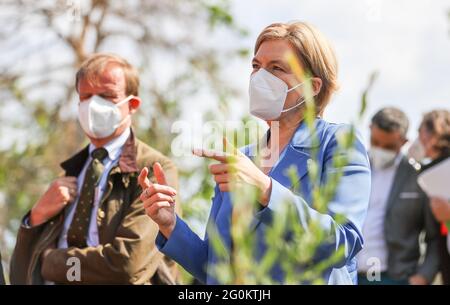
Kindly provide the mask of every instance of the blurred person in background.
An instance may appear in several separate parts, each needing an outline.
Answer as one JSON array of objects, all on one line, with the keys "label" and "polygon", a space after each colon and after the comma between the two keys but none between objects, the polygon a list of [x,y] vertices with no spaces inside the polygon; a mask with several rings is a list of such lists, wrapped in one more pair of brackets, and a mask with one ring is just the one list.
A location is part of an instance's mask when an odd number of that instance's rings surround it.
[{"label": "blurred person in background", "polygon": [[[372,170],[372,187],[368,213],[363,228],[365,246],[358,256],[359,284],[365,285],[374,284],[404,284],[421,285],[430,284],[438,271],[438,242],[439,232],[429,206],[429,200],[417,183],[418,172],[415,168],[401,152],[401,148],[407,141],[407,136],[409,122],[406,114],[397,108],[389,107],[380,110],[372,117],[370,129],[370,144],[369,157]],[[419,239],[419,235],[425,230],[426,253],[423,262],[419,263],[421,257]],[[379,272],[379,278],[373,277],[373,272]]]},{"label": "blurred person in background", "polygon": [[5,283],[4,275],[3,270],[2,261],[1,252],[0,254],[0,285],[4,285]]},{"label": "blurred person in background", "polygon": [[[411,156],[417,160],[425,163],[422,166],[422,172],[436,165],[450,157],[450,111],[443,109],[430,111],[424,115],[419,128],[419,136],[414,145],[410,148]],[[450,285],[450,242],[448,234],[449,228],[444,224],[450,222],[450,202],[447,198],[430,197],[431,209],[436,220],[440,222],[439,252],[440,256],[440,271],[442,275],[443,284]]]}]

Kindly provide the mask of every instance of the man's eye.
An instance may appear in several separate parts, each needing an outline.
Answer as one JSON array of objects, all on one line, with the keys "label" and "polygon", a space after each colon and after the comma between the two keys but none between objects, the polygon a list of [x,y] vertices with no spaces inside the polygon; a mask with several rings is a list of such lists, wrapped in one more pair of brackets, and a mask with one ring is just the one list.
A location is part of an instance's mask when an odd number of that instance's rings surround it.
[{"label": "man's eye", "polygon": [[256,64],[252,64],[252,68],[254,69],[258,69],[260,67]]},{"label": "man's eye", "polygon": [[274,66],[273,69],[273,70],[280,71],[284,72],[284,68],[283,70],[282,68],[278,66]]}]

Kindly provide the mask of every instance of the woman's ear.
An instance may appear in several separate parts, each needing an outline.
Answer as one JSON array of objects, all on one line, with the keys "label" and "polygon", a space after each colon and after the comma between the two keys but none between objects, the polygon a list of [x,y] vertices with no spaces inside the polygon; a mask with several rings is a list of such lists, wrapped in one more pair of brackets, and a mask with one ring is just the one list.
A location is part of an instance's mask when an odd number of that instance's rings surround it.
[{"label": "woman's ear", "polygon": [[314,96],[317,96],[320,92],[322,85],[322,79],[318,78],[319,77],[315,77],[313,78],[312,79],[312,84],[313,92]]},{"label": "woman's ear", "polygon": [[141,99],[139,97],[135,96],[132,96],[134,97],[130,99],[129,104],[129,109],[130,113],[134,113],[140,107],[141,103]]}]

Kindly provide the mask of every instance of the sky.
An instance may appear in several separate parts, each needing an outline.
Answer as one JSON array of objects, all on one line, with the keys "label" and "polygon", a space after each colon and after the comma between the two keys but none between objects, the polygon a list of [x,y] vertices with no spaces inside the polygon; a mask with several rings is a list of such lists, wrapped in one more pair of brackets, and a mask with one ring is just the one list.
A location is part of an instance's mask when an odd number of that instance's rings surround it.
[{"label": "sky", "polygon": [[[367,144],[369,135],[368,128],[371,116],[381,107],[394,106],[403,110],[410,119],[409,139],[414,140],[423,113],[436,108],[450,108],[450,19],[448,15],[450,8],[450,1],[438,0],[427,1],[417,0],[341,0],[337,1],[317,0],[282,0],[274,1],[264,0],[252,1],[232,0],[232,12],[237,23],[250,31],[248,37],[237,42],[251,49],[257,36],[264,27],[274,22],[285,22],[295,20],[305,21],[314,24],[330,40],[337,54],[339,65],[339,78],[340,88],[325,112],[325,119],[334,122],[355,122],[359,108],[361,94],[366,87],[371,73],[377,71],[379,76],[370,93],[367,111],[363,121],[359,124],[359,129]],[[228,68],[229,78],[243,92],[246,102],[240,101],[241,108],[235,111],[248,111],[248,77],[251,70],[250,57],[247,62],[238,62]],[[231,44],[229,38],[226,43]]]},{"label": "sky", "polygon": [[[295,20],[310,22],[323,32],[331,42],[336,52],[339,64],[339,77],[340,89],[332,100],[325,113],[325,119],[334,122],[354,122],[359,109],[361,95],[372,72],[378,72],[378,78],[370,93],[368,107],[364,119],[358,126],[366,144],[368,144],[368,127],[371,116],[380,108],[386,106],[395,106],[405,111],[410,120],[409,138],[413,140],[417,134],[417,128],[424,113],[436,108],[449,108],[450,102],[449,78],[450,62],[450,0],[335,0],[230,0],[232,14],[236,23],[250,33],[245,37],[240,37],[223,28],[212,35],[193,32],[193,36],[200,37],[194,41],[200,45],[213,44],[223,49],[246,48],[251,50],[258,35],[264,27],[274,22],[285,22]],[[251,68],[251,51],[249,57],[242,59],[223,59],[222,79],[225,84],[237,89],[239,96],[230,99],[231,113],[228,118],[216,110],[218,120],[236,120],[248,112],[248,85]],[[188,107],[181,118],[195,124],[201,117],[201,113],[192,113],[192,108],[213,106],[217,103],[211,103],[212,96],[207,87],[189,101],[185,101],[181,107]],[[64,51],[60,46],[50,43],[54,37],[24,33],[28,44],[46,44],[49,52],[57,52],[58,56],[47,57],[45,61],[39,61],[43,65],[65,60]],[[165,58],[163,54],[152,63],[157,74],[152,81],[171,80],[178,67],[173,58]],[[114,45],[105,45],[103,50],[116,52],[130,59],[133,64],[132,47],[113,41]],[[5,45],[2,52],[4,60],[12,60],[19,56],[12,45]],[[7,120],[11,111],[19,115],[27,109],[8,109],[6,106],[0,114],[1,120]],[[11,137],[0,137],[0,147],[7,148],[18,138],[17,134]],[[69,115],[76,119],[77,104],[75,100],[71,105]],[[59,98],[58,94],[47,94],[45,98],[52,102],[51,97]],[[72,80],[73,76],[69,74],[68,78]],[[10,134],[5,128],[4,134]]]}]

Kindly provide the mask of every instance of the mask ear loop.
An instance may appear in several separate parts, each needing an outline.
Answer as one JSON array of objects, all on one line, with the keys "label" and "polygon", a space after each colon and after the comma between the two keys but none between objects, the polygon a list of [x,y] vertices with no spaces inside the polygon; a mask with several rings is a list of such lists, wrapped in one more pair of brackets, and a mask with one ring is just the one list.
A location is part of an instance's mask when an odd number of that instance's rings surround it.
[{"label": "mask ear loop", "polygon": [[[280,112],[283,113],[284,113],[296,108],[305,103],[305,99],[304,97],[300,97],[300,102],[293,106],[287,109],[284,109]],[[288,93],[294,90],[305,83],[302,82],[287,90],[286,93]]]},{"label": "mask ear loop", "polygon": [[133,97],[134,99],[134,95],[130,95],[123,100],[116,104],[115,105],[116,107],[121,105],[127,102],[129,102]]},{"label": "mask ear loop", "polygon": [[[125,103],[130,101],[133,97],[134,99],[134,95],[129,95],[128,97],[116,104],[114,105],[117,107]],[[128,113],[126,117],[119,123],[115,127],[115,129],[119,128],[122,124],[124,124],[126,120],[127,120],[132,116]]]},{"label": "mask ear loop", "polygon": [[299,98],[301,99],[301,101],[295,105],[287,109],[284,109],[280,112],[284,113],[296,108],[300,106],[305,103],[305,99],[303,97]]},{"label": "mask ear loop", "polygon": [[291,88],[286,91],[286,93],[288,93],[294,90],[300,86],[304,84],[304,82],[302,82],[298,84]]},{"label": "mask ear loop", "polygon": [[[283,113],[284,113],[296,108],[300,106],[305,103],[305,99],[304,97],[300,97],[299,100],[301,100],[300,102],[293,106],[287,109],[284,109],[280,112]],[[300,86],[304,84],[304,82],[302,82],[287,90],[286,93],[288,93],[294,90]]]}]

